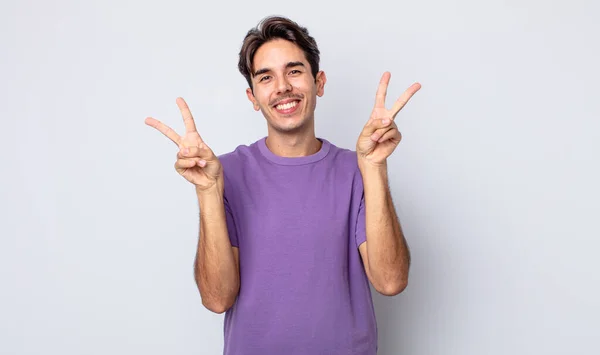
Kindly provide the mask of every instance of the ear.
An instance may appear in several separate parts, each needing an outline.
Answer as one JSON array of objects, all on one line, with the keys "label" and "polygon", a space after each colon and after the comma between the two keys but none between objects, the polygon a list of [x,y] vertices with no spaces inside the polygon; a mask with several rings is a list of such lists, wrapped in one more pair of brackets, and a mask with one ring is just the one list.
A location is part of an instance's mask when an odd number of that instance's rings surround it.
[{"label": "ear", "polygon": [[252,102],[254,110],[259,112],[260,108],[257,101],[252,92],[252,90],[251,88],[247,88],[246,91],[247,96],[250,101]]},{"label": "ear", "polygon": [[326,76],[324,72],[325,71],[319,71],[317,74],[316,81],[317,91],[317,95],[320,97],[322,97],[324,93],[324,87],[327,80]]}]

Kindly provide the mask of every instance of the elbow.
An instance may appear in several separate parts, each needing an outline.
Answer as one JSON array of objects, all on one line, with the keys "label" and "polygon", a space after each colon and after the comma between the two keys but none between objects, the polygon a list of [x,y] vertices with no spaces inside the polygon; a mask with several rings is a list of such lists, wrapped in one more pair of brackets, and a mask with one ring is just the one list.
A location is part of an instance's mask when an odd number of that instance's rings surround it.
[{"label": "elbow", "polygon": [[236,301],[240,289],[239,286],[239,280],[236,279],[232,285],[219,285],[211,287],[207,282],[196,273],[196,282],[203,307],[214,313],[221,314],[225,312],[233,306]]},{"label": "elbow", "polygon": [[217,314],[221,314],[225,312],[232,307],[235,302],[235,299],[233,300],[209,301],[202,298],[202,303],[204,307],[212,312]]},{"label": "elbow", "polygon": [[407,279],[403,279],[393,282],[389,282],[385,283],[376,290],[381,294],[385,296],[395,296],[403,292],[406,288],[408,284],[408,280]]},{"label": "elbow", "polygon": [[226,292],[220,292],[218,293],[203,291],[201,287],[199,287],[200,295],[203,306],[207,309],[214,313],[221,314],[225,312],[233,306],[237,299],[239,288],[239,286]]}]

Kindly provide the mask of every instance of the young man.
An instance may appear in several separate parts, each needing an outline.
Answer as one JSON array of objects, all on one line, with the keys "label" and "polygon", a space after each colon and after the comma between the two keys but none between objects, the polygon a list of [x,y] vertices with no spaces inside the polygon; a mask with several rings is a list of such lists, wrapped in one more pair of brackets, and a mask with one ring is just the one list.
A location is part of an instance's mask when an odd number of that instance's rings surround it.
[{"label": "young man", "polygon": [[200,229],[195,268],[196,281],[205,307],[216,313],[226,312],[224,324],[225,341],[224,354],[262,355],[271,354],[350,354],[371,355],[377,352],[377,329],[369,283],[381,294],[391,296],[400,293],[407,286],[410,261],[410,254],[394,209],[388,186],[386,160],[402,139],[393,118],[421,86],[416,82],[387,110],[384,103],[390,74],[386,72],[380,82],[371,116],[357,138],[356,151],[340,148],[315,135],[314,114],[317,97],[323,96],[326,76],[319,68],[319,49],[306,29],[283,17],[269,17],[246,35],[240,52],[239,69],[248,82],[247,96],[256,111],[261,111],[267,121],[268,135],[248,146],[240,145],[234,151],[217,157],[199,135],[189,109],[182,98],[177,99],[187,131],[182,137],[153,117],[145,121],[168,137],[180,147],[174,169],[195,186],[200,210]]}]

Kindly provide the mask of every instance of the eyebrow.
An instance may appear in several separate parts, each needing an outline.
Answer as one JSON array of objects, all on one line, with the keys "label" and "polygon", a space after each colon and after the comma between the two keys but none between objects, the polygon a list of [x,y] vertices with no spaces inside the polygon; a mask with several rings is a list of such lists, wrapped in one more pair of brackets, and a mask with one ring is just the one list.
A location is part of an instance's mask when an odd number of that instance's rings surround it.
[{"label": "eyebrow", "polygon": [[[299,61],[295,61],[291,62],[288,62],[285,67],[287,69],[293,67],[300,66],[305,67],[304,63],[303,63]],[[263,74],[271,71],[271,69],[269,68],[261,68],[255,72],[253,76],[255,76]]]}]

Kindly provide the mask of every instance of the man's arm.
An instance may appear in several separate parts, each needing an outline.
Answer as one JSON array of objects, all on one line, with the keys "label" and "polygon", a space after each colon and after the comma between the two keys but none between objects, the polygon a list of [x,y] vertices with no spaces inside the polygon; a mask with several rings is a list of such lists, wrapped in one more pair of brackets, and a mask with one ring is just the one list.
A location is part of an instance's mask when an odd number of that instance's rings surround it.
[{"label": "man's arm", "polygon": [[407,285],[410,263],[410,252],[403,234],[401,226],[398,220],[389,189],[386,163],[381,166],[371,166],[367,164],[360,164],[363,181],[365,197],[366,234],[367,242],[360,245],[359,250],[363,260],[368,278],[378,292],[388,296],[396,295],[403,291]]},{"label": "man's arm", "polygon": [[232,250],[227,229],[224,202],[224,178],[222,166],[218,158],[198,133],[194,119],[188,106],[184,99],[179,97],[176,102],[181,112],[185,127],[185,133],[182,137],[172,129],[160,121],[152,117],[147,117],[145,123],[159,131],[177,145],[179,149],[175,166],[176,171],[187,180],[195,185],[196,192],[200,209],[200,226],[199,239],[194,266],[195,279],[201,295],[203,305],[210,310],[217,313],[222,313],[233,305],[239,290],[239,259],[237,249]]},{"label": "man's arm", "polygon": [[226,220],[223,193],[221,189],[212,189],[201,191],[197,189],[197,194],[200,211],[200,227],[198,247],[194,267],[195,279],[201,295],[203,305],[208,309],[216,313],[223,313],[233,305],[238,294],[240,285],[239,266],[239,253],[238,248],[232,247],[228,234]]},{"label": "man's arm", "polygon": [[389,111],[386,107],[385,100],[391,73],[385,72],[380,80],[375,99],[375,104],[369,120],[365,125],[357,141],[356,149],[358,161],[358,165],[362,175],[365,196],[366,242],[359,246],[360,253],[369,279],[378,292],[387,295],[395,295],[403,291],[407,285],[410,262],[410,253],[394,208],[389,188],[387,170],[387,159],[397,147],[401,140],[401,135],[394,120],[399,112],[409,100],[422,86],[418,83],[414,83],[395,101],[393,106]]}]

